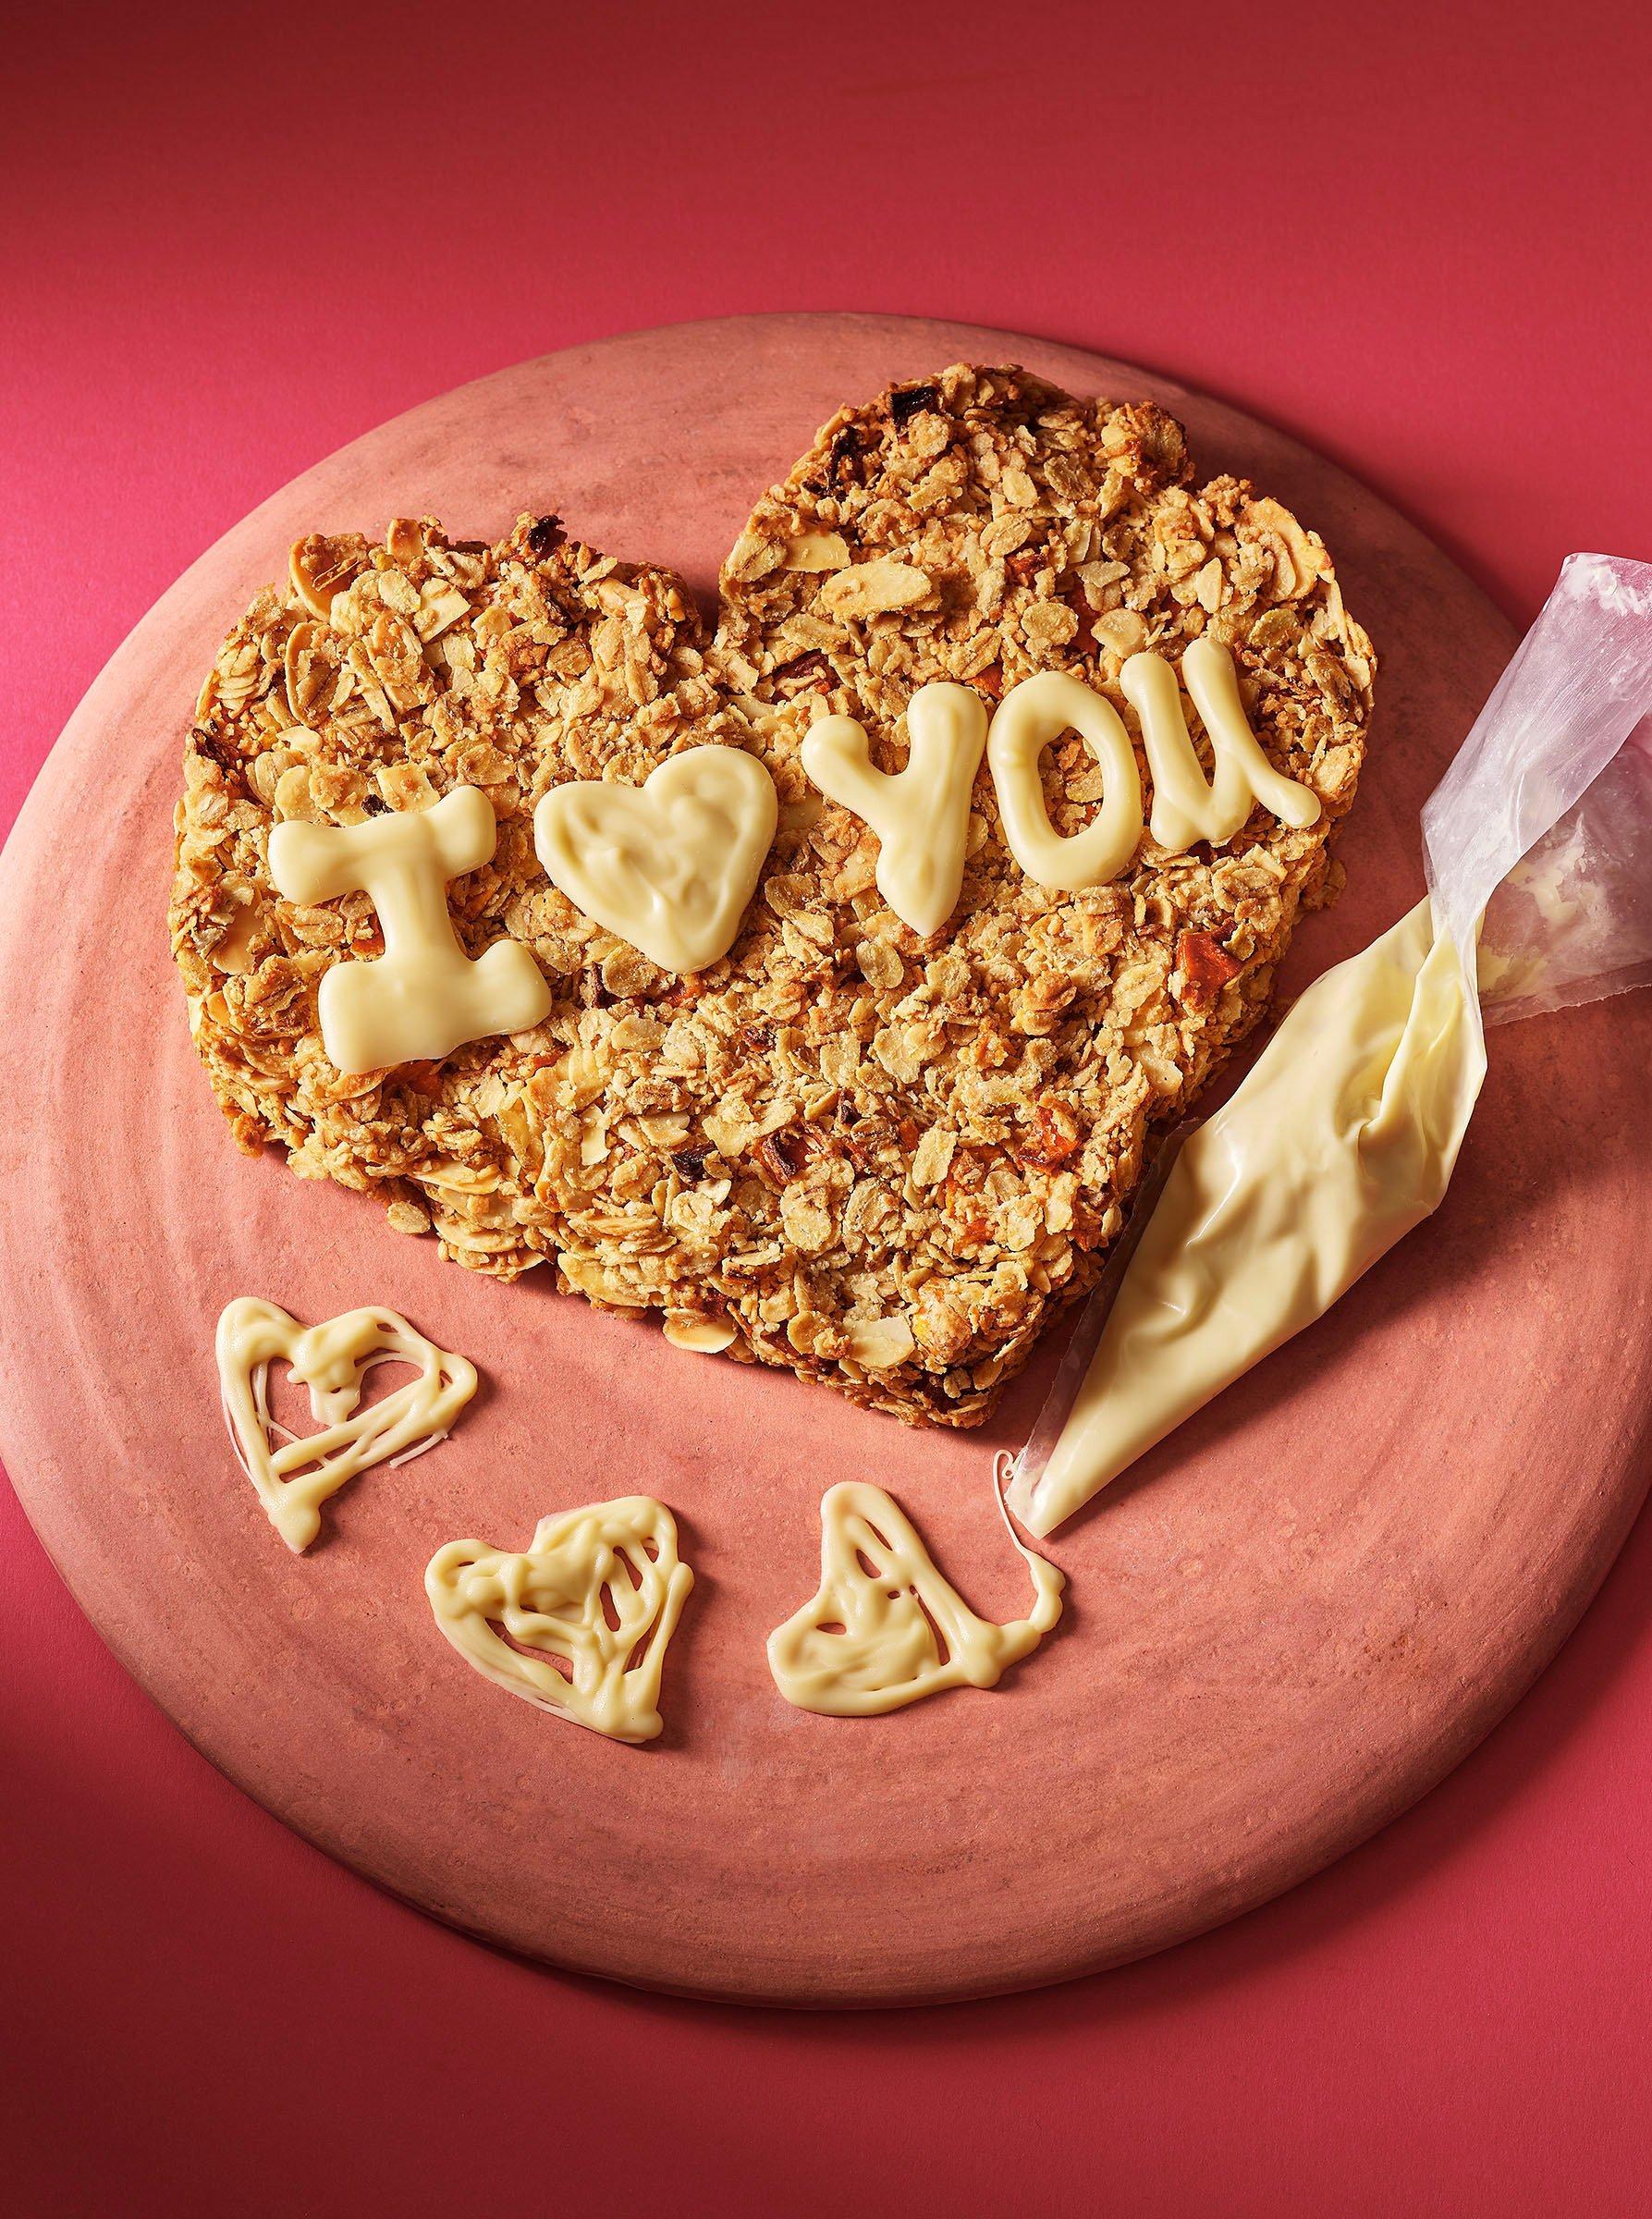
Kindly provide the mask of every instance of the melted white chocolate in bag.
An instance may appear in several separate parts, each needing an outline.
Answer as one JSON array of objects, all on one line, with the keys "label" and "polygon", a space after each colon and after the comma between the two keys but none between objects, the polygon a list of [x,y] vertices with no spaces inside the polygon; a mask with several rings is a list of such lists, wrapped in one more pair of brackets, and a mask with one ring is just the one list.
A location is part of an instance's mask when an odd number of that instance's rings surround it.
[{"label": "melted white chocolate in bag", "polygon": [[447,882],[491,860],[497,841],[497,820],[483,791],[459,786],[429,810],[379,815],[354,826],[330,827],[290,821],[275,826],[269,840],[269,868],[277,889],[289,901],[310,906],[363,889],[377,911],[385,950],[376,961],[336,963],[324,975],[318,995],[319,1024],[326,1054],[342,1073],[359,1073],[415,1060],[439,1060],[465,1041],[532,1029],[551,1011],[552,994],[530,950],[513,940],[500,940],[472,962],[459,945],[447,908]]},{"label": "melted white chocolate in bag", "polygon": [[1426,901],[1360,954],[1327,973],[1301,997],[1234,1096],[1186,1141],[1129,1266],[1085,1379],[1043,1475],[1013,1481],[1009,1502],[1031,1531],[1045,1536],[1200,1406],[1327,1310],[1367,1268],[1441,1201],[1485,1073],[1484,1043],[1454,943],[1434,930]]},{"label": "melted white chocolate in bag", "polygon": [[540,1522],[528,1551],[497,1552],[472,1539],[452,1542],[434,1554],[424,1576],[427,1594],[442,1634],[473,1668],[507,1691],[618,1741],[638,1745],[663,1731],[658,1698],[665,1654],[694,1578],[679,1559],[676,1524],[667,1506],[651,1498],[633,1496],[548,1516]]},{"label": "melted white chocolate in bag", "polygon": [[765,766],[737,747],[704,743],[667,758],[639,788],[607,781],[572,781],[550,789],[534,811],[538,858],[550,878],[579,909],[669,972],[687,973],[706,970],[732,947],[777,827],[778,796]]},{"label": "melted white chocolate in bag", "polygon": [[784,1698],[800,1709],[833,1716],[878,1716],[949,1686],[993,1687],[1008,1666],[1031,1652],[1060,1616],[1064,1577],[1059,1570],[1012,1539],[1032,1571],[1036,1600],[1028,1618],[1003,1625],[976,1617],[937,1569],[915,1527],[887,1494],[869,1482],[844,1482],[831,1488],[822,1501],[822,1577],[817,1595],[768,1637],[770,1671]]},{"label": "melted white chocolate in bag", "polygon": [[937,932],[953,912],[962,887],[972,790],[986,742],[987,713],[977,693],[963,685],[933,682],[919,688],[906,706],[910,740],[908,762],[899,773],[885,774],[871,766],[865,728],[849,716],[826,716],[814,725],[802,745],[802,766],[819,791],[863,818],[879,839],[876,884],[890,910],[924,937]]},{"label": "melted white chocolate in bag", "polygon": [[[306,1550],[320,1529],[320,1506],[357,1474],[389,1461],[405,1460],[441,1441],[475,1391],[478,1373],[465,1358],[439,1349],[393,1310],[362,1307],[308,1329],[270,1302],[246,1296],[228,1303],[217,1322],[215,1350],[226,1415],[240,1458],[275,1529],[294,1551]],[[275,1360],[289,1364],[292,1379],[309,1388],[312,1410],[323,1429],[297,1438],[275,1425],[268,1405],[268,1367]],[[411,1365],[418,1375],[365,1409],[359,1407],[366,1373],[385,1361]],[[276,1433],[285,1435],[282,1447],[272,1446]]]}]

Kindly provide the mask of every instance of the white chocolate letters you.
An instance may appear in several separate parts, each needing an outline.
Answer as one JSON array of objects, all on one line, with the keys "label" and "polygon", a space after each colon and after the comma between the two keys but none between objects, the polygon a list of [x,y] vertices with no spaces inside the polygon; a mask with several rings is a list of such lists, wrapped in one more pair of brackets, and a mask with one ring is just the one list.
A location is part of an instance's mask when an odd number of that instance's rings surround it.
[{"label": "white chocolate letters you", "polygon": [[1137,654],[1125,660],[1119,681],[1140,723],[1155,788],[1149,829],[1156,843],[1173,852],[1181,852],[1197,840],[1224,844],[1242,828],[1257,800],[1285,824],[1303,829],[1317,821],[1321,806],[1315,793],[1273,768],[1251,730],[1244,713],[1234,660],[1229,651],[1205,636],[1191,643],[1181,659],[1182,677],[1211,743],[1215,776],[1206,781],[1189,737],[1178,689],[1168,663],[1156,654]]},{"label": "white chocolate letters you", "polygon": [[771,1673],[785,1699],[800,1709],[834,1717],[881,1715],[942,1689],[964,1686],[992,1688],[1008,1666],[1032,1651],[1061,1615],[1062,1573],[1011,1538],[1032,1571],[1036,1600],[1028,1618],[1005,1625],[981,1620],[938,1571],[915,1527],[887,1494],[869,1482],[843,1482],[830,1489],[822,1501],[821,1586],[814,1598],[771,1635],[767,1645]]},{"label": "white chocolate letters you", "polygon": [[[355,1475],[383,1463],[406,1461],[440,1441],[475,1392],[477,1373],[466,1358],[440,1350],[394,1311],[362,1307],[308,1329],[273,1303],[245,1296],[229,1302],[217,1322],[215,1351],[225,1413],[239,1456],[279,1535],[295,1552],[306,1550],[320,1529],[320,1506]],[[312,1410],[323,1429],[311,1436],[294,1436],[274,1423],[268,1402],[268,1370],[272,1361],[287,1361],[293,1379],[309,1387]],[[418,1374],[364,1410],[359,1407],[365,1374],[386,1361],[411,1365]]]},{"label": "white chocolate letters you", "polygon": [[310,906],[363,889],[378,913],[385,951],[375,961],[337,962],[324,975],[317,999],[322,1037],[327,1055],[343,1074],[360,1073],[413,1060],[440,1060],[467,1040],[528,1030],[547,1016],[553,998],[530,950],[512,939],[500,940],[471,962],[454,933],[446,894],[447,881],[492,859],[498,829],[492,805],[480,789],[460,786],[425,812],[386,814],[347,828],[291,821],[278,824],[269,838],[269,865],[273,882],[287,900]]},{"label": "white chocolate letters you", "polygon": [[987,714],[977,693],[963,685],[933,683],[921,687],[908,704],[909,757],[901,772],[885,775],[871,765],[865,729],[844,715],[823,717],[813,726],[802,747],[802,766],[821,792],[860,815],[879,838],[876,884],[887,905],[921,936],[937,932],[952,913],[961,891],[972,789],[986,742]]},{"label": "white chocolate letters you", "polygon": [[576,781],[551,788],[535,808],[535,836],[538,856],[550,879],[586,914],[635,947],[662,968],[678,974],[704,970],[727,953],[737,936],[777,826],[778,797],[765,765],[738,747],[704,743],[667,758],[638,789],[606,781]]},{"label": "white chocolate letters you", "polygon": [[644,1743],[662,1732],[658,1698],[665,1654],[694,1577],[679,1557],[677,1528],[668,1508],[652,1498],[630,1497],[548,1516],[540,1522],[528,1551],[496,1552],[471,1539],[447,1544],[432,1560],[424,1577],[427,1594],[442,1634],[473,1668],[508,1692],[622,1743]]}]

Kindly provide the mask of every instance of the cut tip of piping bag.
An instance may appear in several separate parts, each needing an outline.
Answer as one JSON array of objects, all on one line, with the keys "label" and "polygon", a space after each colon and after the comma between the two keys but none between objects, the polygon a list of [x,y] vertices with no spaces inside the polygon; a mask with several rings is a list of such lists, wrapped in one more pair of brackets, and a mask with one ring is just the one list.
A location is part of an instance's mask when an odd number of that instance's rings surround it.
[{"label": "cut tip of piping bag", "polygon": [[1006,1504],[1025,1523],[1038,1485],[1082,1388],[1126,1273],[1181,1148],[1204,1120],[1190,1117],[1169,1130],[1132,1195],[1130,1209],[1091,1293],[1083,1305],[1031,1434],[1019,1451],[1003,1458]]}]

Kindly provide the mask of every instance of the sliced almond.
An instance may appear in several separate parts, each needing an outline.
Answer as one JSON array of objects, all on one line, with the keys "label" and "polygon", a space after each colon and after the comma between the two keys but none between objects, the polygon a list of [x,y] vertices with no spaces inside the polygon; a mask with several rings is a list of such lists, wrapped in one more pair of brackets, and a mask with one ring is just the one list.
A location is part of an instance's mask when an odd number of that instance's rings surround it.
[{"label": "sliced almond", "polygon": [[332,536],[314,533],[294,543],[289,553],[289,571],[294,590],[314,617],[324,621],[330,619],[333,597],[349,585],[366,563],[367,545],[358,534]]},{"label": "sliced almond", "polygon": [[931,578],[922,569],[889,558],[880,558],[837,572],[821,590],[820,604],[840,618],[858,618],[912,606],[927,597],[932,589]]},{"label": "sliced almond", "polygon": [[835,532],[814,531],[797,535],[786,541],[781,567],[796,571],[821,572],[840,570],[850,564],[850,549],[841,535]]},{"label": "sliced almond", "polygon": [[723,1320],[707,1318],[690,1314],[667,1314],[663,1327],[664,1335],[674,1346],[699,1353],[716,1354],[726,1351],[737,1338],[734,1329]]}]

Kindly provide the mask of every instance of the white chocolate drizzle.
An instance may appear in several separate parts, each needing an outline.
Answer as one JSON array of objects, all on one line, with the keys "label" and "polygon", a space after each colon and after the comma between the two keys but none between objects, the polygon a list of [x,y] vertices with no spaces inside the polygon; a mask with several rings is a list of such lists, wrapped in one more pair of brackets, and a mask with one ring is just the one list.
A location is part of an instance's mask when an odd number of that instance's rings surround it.
[{"label": "white chocolate drizzle", "polygon": [[[277,1532],[292,1551],[303,1551],[317,1536],[321,1505],[356,1475],[381,1464],[405,1462],[440,1442],[475,1391],[478,1374],[466,1359],[438,1348],[396,1312],[373,1307],[356,1309],[308,1329],[274,1303],[244,1296],[229,1302],[217,1321],[215,1350],[226,1417],[239,1459]],[[309,1389],[312,1410],[322,1430],[299,1437],[275,1423],[268,1403],[269,1366],[285,1360],[294,1380]],[[390,1362],[413,1366],[417,1375],[364,1409],[360,1406],[365,1375],[375,1366]]]},{"label": "white chocolate drizzle", "polygon": [[676,1524],[668,1509],[655,1499],[636,1495],[548,1516],[540,1522],[530,1548],[521,1553],[498,1552],[475,1540],[455,1540],[436,1552],[426,1570],[425,1588],[437,1624],[446,1637],[474,1669],[509,1693],[613,1739],[638,1745],[663,1731],[658,1701],[664,1658],[694,1576],[679,1557]]},{"label": "white chocolate drizzle", "polygon": [[535,810],[535,842],[541,864],[555,885],[584,913],[634,946],[663,969],[676,973],[702,972],[725,955],[737,937],[777,823],[777,799],[772,778],[760,761],[736,747],[704,743],[661,762],[640,788],[606,781],[574,781],[553,787]]},{"label": "white chocolate drizzle", "polygon": [[963,685],[933,682],[919,688],[906,706],[910,754],[902,771],[887,775],[871,765],[866,732],[858,721],[843,715],[822,717],[811,729],[801,750],[803,768],[818,789],[864,820],[879,839],[876,886],[890,909],[921,936],[937,932],[953,912],[961,889],[967,845],[971,792],[986,742],[987,715],[978,694]]},{"label": "white chocolate drizzle", "polygon": [[551,992],[529,949],[511,939],[497,941],[474,961],[465,956],[447,907],[447,881],[492,859],[498,828],[492,805],[482,790],[462,785],[425,812],[386,814],[347,828],[288,821],[275,827],[269,841],[269,872],[278,890],[288,900],[308,906],[363,889],[378,913],[385,950],[376,961],[336,963],[323,977],[317,999],[325,1053],[342,1073],[355,1074],[414,1060],[439,1060],[468,1040],[529,1030],[549,1014]]},{"label": "white chocolate drizzle", "polygon": [[[1076,890],[1107,882],[1124,870],[1139,846],[1143,826],[1140,777],[1128,731],[1112,705],[1073,675],[1047,671],[1020,682],[1006,696],[992,718],[987,751],[1007,844],[1022,869],[1038,882],[1057,890]],[[1049,824],[1037,766],[1044,749],[1071,729],[1085,740],[1104,774],[1104,799],[1096,816],[1083,831],[1064,838]]]},{"label": "white chocolate drizzle", "polygon": [[1206,781],[1189,736],[1179,691],[1168,662],[1156,654],[1137,654],[1125,660],[1120,674],[1120,686],[1137,715],[1153,778],[1152,837],[1162,849],[1180,853],[1198,840],[1222,845],[1241,830],[1257,801],[1288,826],[1305,829],[1320,816],[1320,800],[1308,789],[1272,767],[1246,720],[1232,654],[1217,643],[1203,636],[1189,644],[1181,659],[1181,675],[1210,742],[1215,774]]},{"label": "white chocolate drizzle", "polygon": [[832,1716],[878,1716],[948,1687],[994,1687],[1008,1666],[1031,1652],[1060,1618],[1064,1575],[1023,1545],[1005,1520],[1012,1540],[1032,1572],[1035,1600],[1030,1616],[1005,1625],[983,1620],[973,1612],[937,1569],[913,1524],[884,1490],[867,1482],[843,1482],[829,1489],[822,1501],[821,1586],[815,1596],[768,1637],[770,1671],[784,1698],[799,1709]]}]

